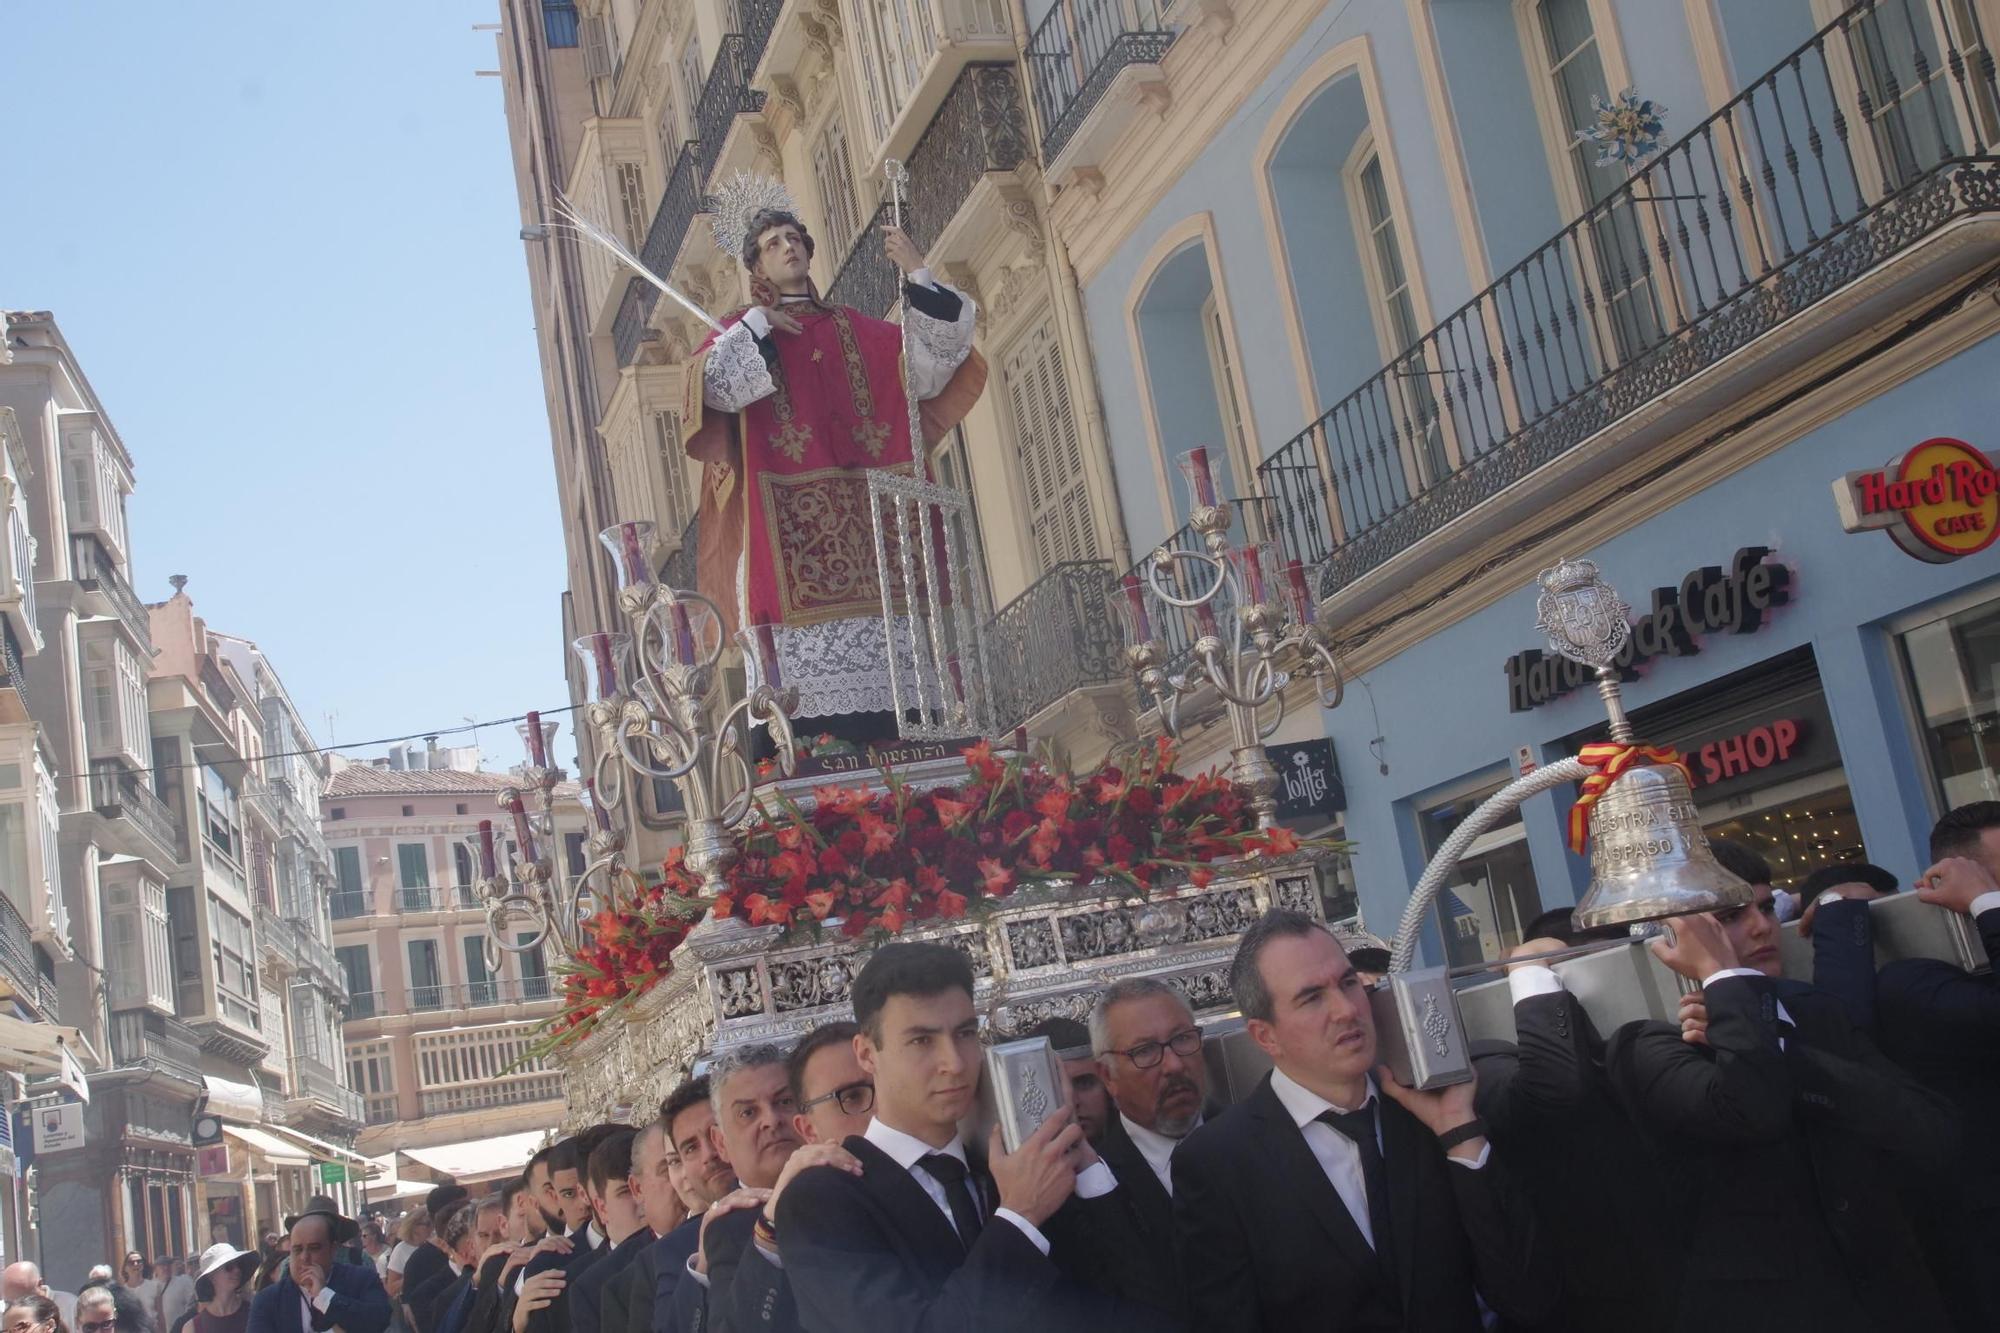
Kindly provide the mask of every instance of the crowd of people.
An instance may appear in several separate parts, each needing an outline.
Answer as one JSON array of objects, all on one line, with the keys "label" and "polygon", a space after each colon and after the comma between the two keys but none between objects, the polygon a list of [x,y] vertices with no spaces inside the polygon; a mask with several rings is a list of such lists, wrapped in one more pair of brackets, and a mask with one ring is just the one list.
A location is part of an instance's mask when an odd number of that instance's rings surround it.
[{"label": "crowd of people", "polygon": [[[901,941],[877,948],[852,983],[853,1018],[819,1026],[790,1047],[739,1045],[675,1088],[646,1124],[600,1124],[549,1144],[492,1194],[441,1185],[391,1231],[345,1219],[324,1199],[288,1221],[287,1254],[255,1297],[259,1255],[221,1244],[177,1275],[128,1266],[70,1299],[47,1290],[29,1264],[6,1269],[4,1333],[151,1333],[177,1276],[189,1276],[193,1333],[627,1333],[1213,1330],[1571,1330],[1583,1333],[1762,1330],[1993,1330],[1999,1327],[2000,1182],[1975,1136],[2000,1110],[2000,985],[1931,958],[1876,965],[1868,900],[1901,890],[1893,875],[1863,864],[1828,865],[1804,879],[1792,908],[1814,944],[1814,983],[1784,977],[1771,871],[1743,846],[1719,844],[1716,854],[1754,890],[1750,907],[1682,918],[1647,947],[1690,984],[1675,1022],[1642,1021],[1602,1034],[1542,955],[1584,941],[1563,911],[1540,918],[1506,964],[1518,1040],[1474,1043],[1475,1081],[1428,1092],[1401,1086],[1379,1062],[1365,964],[1313,917],[1278,909],[1244,932],[1230,970],[1235,1001],[1272,1070],[1234,1106],[1218,1101],[1200,1026],[1177,989],[1144,975],[1120,979],[1098,995],[1087,1024],[1058,1018],[1042,1025],[1070,1079],[1068,1103],[1010,1153],[999,1132],[969,1140],[984,1062],[968,959],[945,946]],[[1937,824],[1918,896],[1975,922],[1989,956],[2000,956],[2000,802],[1957,808]]]}]

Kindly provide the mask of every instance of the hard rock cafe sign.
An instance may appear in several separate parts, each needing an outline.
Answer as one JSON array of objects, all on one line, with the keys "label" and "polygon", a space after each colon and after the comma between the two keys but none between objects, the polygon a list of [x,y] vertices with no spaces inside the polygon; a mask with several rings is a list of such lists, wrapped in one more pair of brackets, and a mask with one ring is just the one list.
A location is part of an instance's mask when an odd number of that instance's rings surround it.
[{"label": "hard rock cafe sign", "polygon": [[1931,563],[1944,563],[1985,550],[2000,537],[2000,472],[1986,453],[1959,439],[1937,436],[1916,446],[1882,468],[1848,473],[1834,483],[1835,498],[1845,532],[1885,529],[1906,553]]}]

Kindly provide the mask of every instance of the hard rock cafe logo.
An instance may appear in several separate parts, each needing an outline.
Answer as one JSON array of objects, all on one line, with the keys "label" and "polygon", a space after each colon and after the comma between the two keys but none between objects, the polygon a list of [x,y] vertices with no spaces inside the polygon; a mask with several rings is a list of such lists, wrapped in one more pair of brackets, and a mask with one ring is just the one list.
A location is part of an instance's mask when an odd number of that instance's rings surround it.
[{"label": "hard rock cafe logo", "polygon": [[1928,562],[1943,563],[1985,550],[2000,537],[2000,473],[1986,453],[1956,438],[1938,437],[1924,441],[1881,469],[1851,472],[1833,484],[1844,531],[1887,530],[1895,543],[1911,555]]}]

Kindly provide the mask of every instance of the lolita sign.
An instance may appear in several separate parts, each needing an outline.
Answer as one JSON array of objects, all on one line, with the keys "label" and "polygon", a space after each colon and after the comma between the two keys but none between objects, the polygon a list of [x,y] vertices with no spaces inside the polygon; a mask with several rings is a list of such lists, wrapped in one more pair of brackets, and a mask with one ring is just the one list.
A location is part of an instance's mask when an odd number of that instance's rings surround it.
[{"label": "lolita sign", "polygon": [[1850,473],[1833,484],[1843,529],[1850,532],[1885,528],[1898,546],[1911,555],[1931,563],[1944,563],[1985,550],[2000,536],[2000,474],[1986,453],[1956,438],[1938,437],[1924,441],[1883,468]]},{"label": "lolita sign", "polygon": [[[1791,569],[1767,560],[1771,548],[1750,545],[1737,551],[1727,569],[1709,565],[1689,572],[1678,585],[1655,588],[1650,610],[1639,615],[1613,665],[1623,679],[1634,679],[1635,668],[1657,657],[1697,655],[1700,636],[1713,633],[1749,634],[1761,628],[1772,609],[1788,604],[1791,594]],[[1574,660],[1529,649],[1506,660],[1510,712],[1526,712],[1596,682],[1592,669]]]}]

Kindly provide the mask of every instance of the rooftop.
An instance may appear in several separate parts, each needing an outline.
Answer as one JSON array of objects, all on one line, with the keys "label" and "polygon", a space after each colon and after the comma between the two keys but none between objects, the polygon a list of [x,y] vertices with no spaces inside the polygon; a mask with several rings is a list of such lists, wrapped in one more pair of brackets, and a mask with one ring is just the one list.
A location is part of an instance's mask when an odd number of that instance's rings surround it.
[{"label": "rooftop", "polygon": [[[520,786],[522,781],[518,774],[448,769],[420,770],[393,770],[365,764],[353,764],[338,771],[327,783],[324,794],[327,799],[373,795],[495,793],[508,786]],[[557,797],[575,799],[580,795],[579,783],[563,782],[557,788]]]}]

